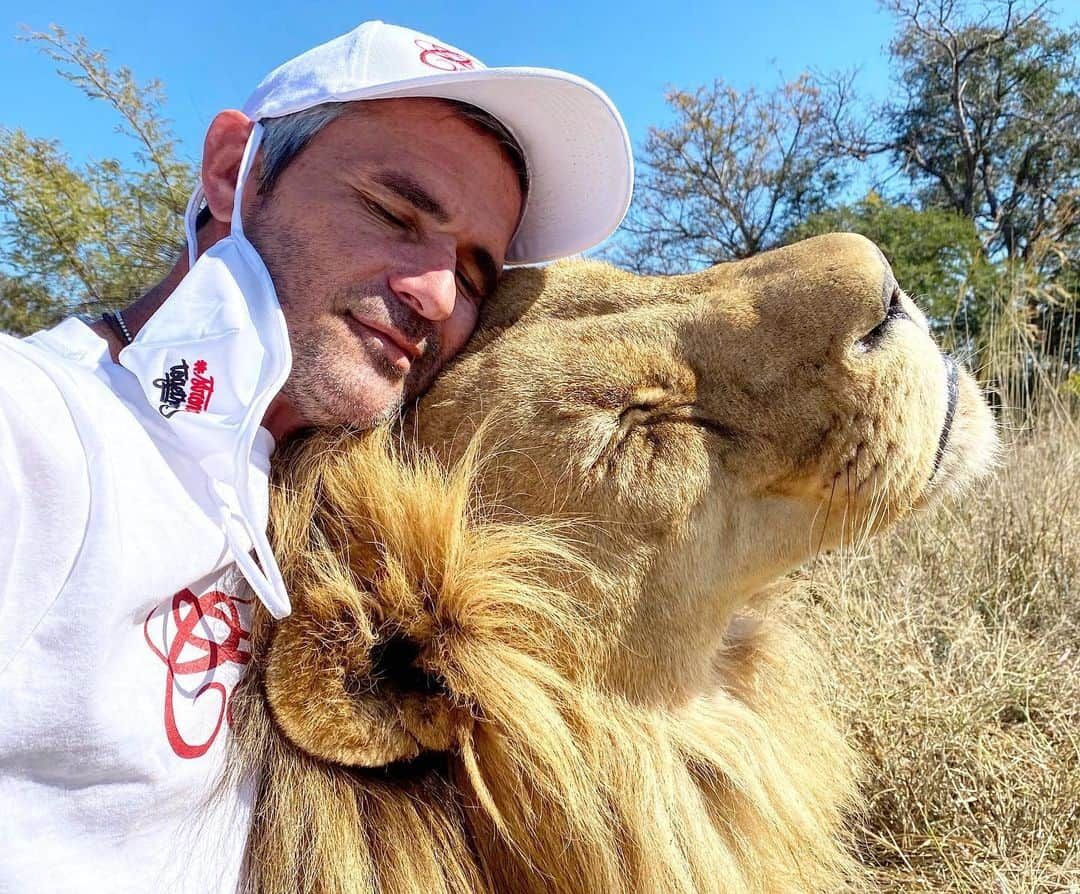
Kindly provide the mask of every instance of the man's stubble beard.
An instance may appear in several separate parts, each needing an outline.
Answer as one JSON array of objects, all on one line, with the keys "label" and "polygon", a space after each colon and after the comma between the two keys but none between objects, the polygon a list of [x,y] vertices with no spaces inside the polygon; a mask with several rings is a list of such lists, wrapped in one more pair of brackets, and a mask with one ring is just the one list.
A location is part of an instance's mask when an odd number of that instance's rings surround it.
[{"label": "man's stubble beard", "polygon": [[[345,290],[332,298],[324,313],[335,321],[328,329],[324,317],[305,318],[292,296],[292,289],[285,283],[278,296],[287,320],[295,321],[289,332],[293,355],[292,370],[281,393],[310,425],[322,427],[344,425],[365,430],[393,420],[434,378],[441,345],[434,324],[416,314],[394,296],[372,294],[372,286]],[[348,312],[355,313],[360,320],[371,319],[392,327],[407,339],[423,345],[423,355],[413,360],[407,373],[402,371],[378,348],[373,349],[354,335],[346,320]]]},{"label": "man's stubble beard", "polygon": [[[358,362],[368,364],[370,370],[349,372],[334,368],[343,362],[341,350],[325,332],[310,331],[290,336],[293,355],[292,369],[281,393],[308,424],[321,427],[344,425],[361,429],[369,429],[389,422],[398,416],[410,395],[402,380],[407,377],[385,357],[366,352]],[[375,390],[381,398],[385,392],[383,382],[401,383],[400,391],[389,400],[373,400],[370,391]],[[370,376],[381,380],[364,390],[362,381]]]}]

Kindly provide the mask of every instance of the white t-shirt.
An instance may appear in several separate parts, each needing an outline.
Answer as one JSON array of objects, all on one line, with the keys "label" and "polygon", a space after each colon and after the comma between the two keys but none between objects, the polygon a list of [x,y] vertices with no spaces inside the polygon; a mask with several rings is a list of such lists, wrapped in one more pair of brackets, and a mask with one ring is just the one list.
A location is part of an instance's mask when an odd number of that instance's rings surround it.
[{"label": "white t-shirt", "polygon": [[[252,785],[231,789],[207,806],[207,797],[220,779],[229,719],[228,700],[249,658],[250,603],[244,601],[205,476],[147,402],[134,376],[110,360],[105,342],[78,319],[70,319],[23,342],[0,334],[0,892],[235,892],[250,818]],[[264,496],[273,438],[260,429],[253,460]]]}]

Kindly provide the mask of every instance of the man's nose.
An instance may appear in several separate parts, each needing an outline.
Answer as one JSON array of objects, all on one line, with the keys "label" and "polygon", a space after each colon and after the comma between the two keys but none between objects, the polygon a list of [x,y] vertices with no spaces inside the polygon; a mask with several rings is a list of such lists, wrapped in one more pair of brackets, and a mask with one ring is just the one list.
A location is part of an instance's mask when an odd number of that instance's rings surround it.
[{"label": "man's nose", "polygon": [[429,320],[438,321],[447,319],[453,312],[457,295],[457,289],[454,257],[440,253],[440,257],[430,257],[423,259],[414,259],[414,263],[392,272],[389,277],[389,285],[398,297],[409,305],[419,314]]}]

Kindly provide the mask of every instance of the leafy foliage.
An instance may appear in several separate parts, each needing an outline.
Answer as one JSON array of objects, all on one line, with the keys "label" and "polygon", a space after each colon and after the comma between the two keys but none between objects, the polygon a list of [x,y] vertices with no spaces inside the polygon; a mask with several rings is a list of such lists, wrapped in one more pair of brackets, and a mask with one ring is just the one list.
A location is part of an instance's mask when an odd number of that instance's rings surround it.
[{"label": "leafy foliage", "polygon": [[120,119],[117,130],[135,141],[134,166],[110,157],[75,166],[54,140],[31,137],[20,129],[0,128],[0,267],[14,272],[4,279],[0,320],[4,329],[21,334],[73,310],[94,312],[128,303],[169,268],[181,242],[181,216],[195,176],[191,165],[177,157],[177,143],[162,112],[165,94],[157,81],[139,85],[128,68],[110,69],[106,53],[89,48],[84,38],[72,38],[55,25],[50,31],[27,36],[61,66],[59,73],[92,99],[104,101]]},{"label": "leafy foliage", "polygon": [[960,0],[895,0],[889,5],[902,26],[891,48],[899,88],[873,119],[883,121],[888,131],[876,145],[872,138],[856,148],[862,152],[889,151],[926,204],[950,208],[978,223],[988,255],[1031,260],[1040,240],[1063,241],[1080,223],[1078,200],[1080,185],[1080,75],[1076,54],[1080,41],[1080,29],[1063,30],[1053,27],[1045,2],[1025,11],[1015,0],[1000,0],[978,8]]},{"label": "leafy foliage", "polygon": [[42,287],[20,278],[13,277],[0,273],[0,332],[26,334],[54,325],[62,319],[66,312],[66,308],[51,299]]}]

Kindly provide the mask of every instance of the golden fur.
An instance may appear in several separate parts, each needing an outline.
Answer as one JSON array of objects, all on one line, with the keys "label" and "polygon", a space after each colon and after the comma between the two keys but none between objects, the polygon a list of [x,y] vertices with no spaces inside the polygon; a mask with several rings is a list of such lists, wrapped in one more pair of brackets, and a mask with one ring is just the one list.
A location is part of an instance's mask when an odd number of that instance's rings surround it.
[{"label": "golden fur", "polygon": [[[986,468],[994,444],[990,417],[970,377],[960,374],[952,428],[942,453],[938,442],[949,408],[946,367],[911,302],[896,293],[880,252],[860,237],[834,235],[687,277],[641,278],[599,264],[572,263],[508,274],[466,355],[447,371],[396,436],[320,434],[281,456],[272,509],[273,539],[294,604],[294,614],[278,624],[259,613],[253,633],[254,666],[237,698],[233,773],[259,773],[259,794],[249,845],[247,887],[268,894],[292,892],[822,892],[859,888],[860,878],[845,842],[844,817],[857,808],[854,758],[829,720],[814,651],[783,622],[770,583],[818,550],[864,535]],[[898,317],[879,330],[891,300]]]}]

